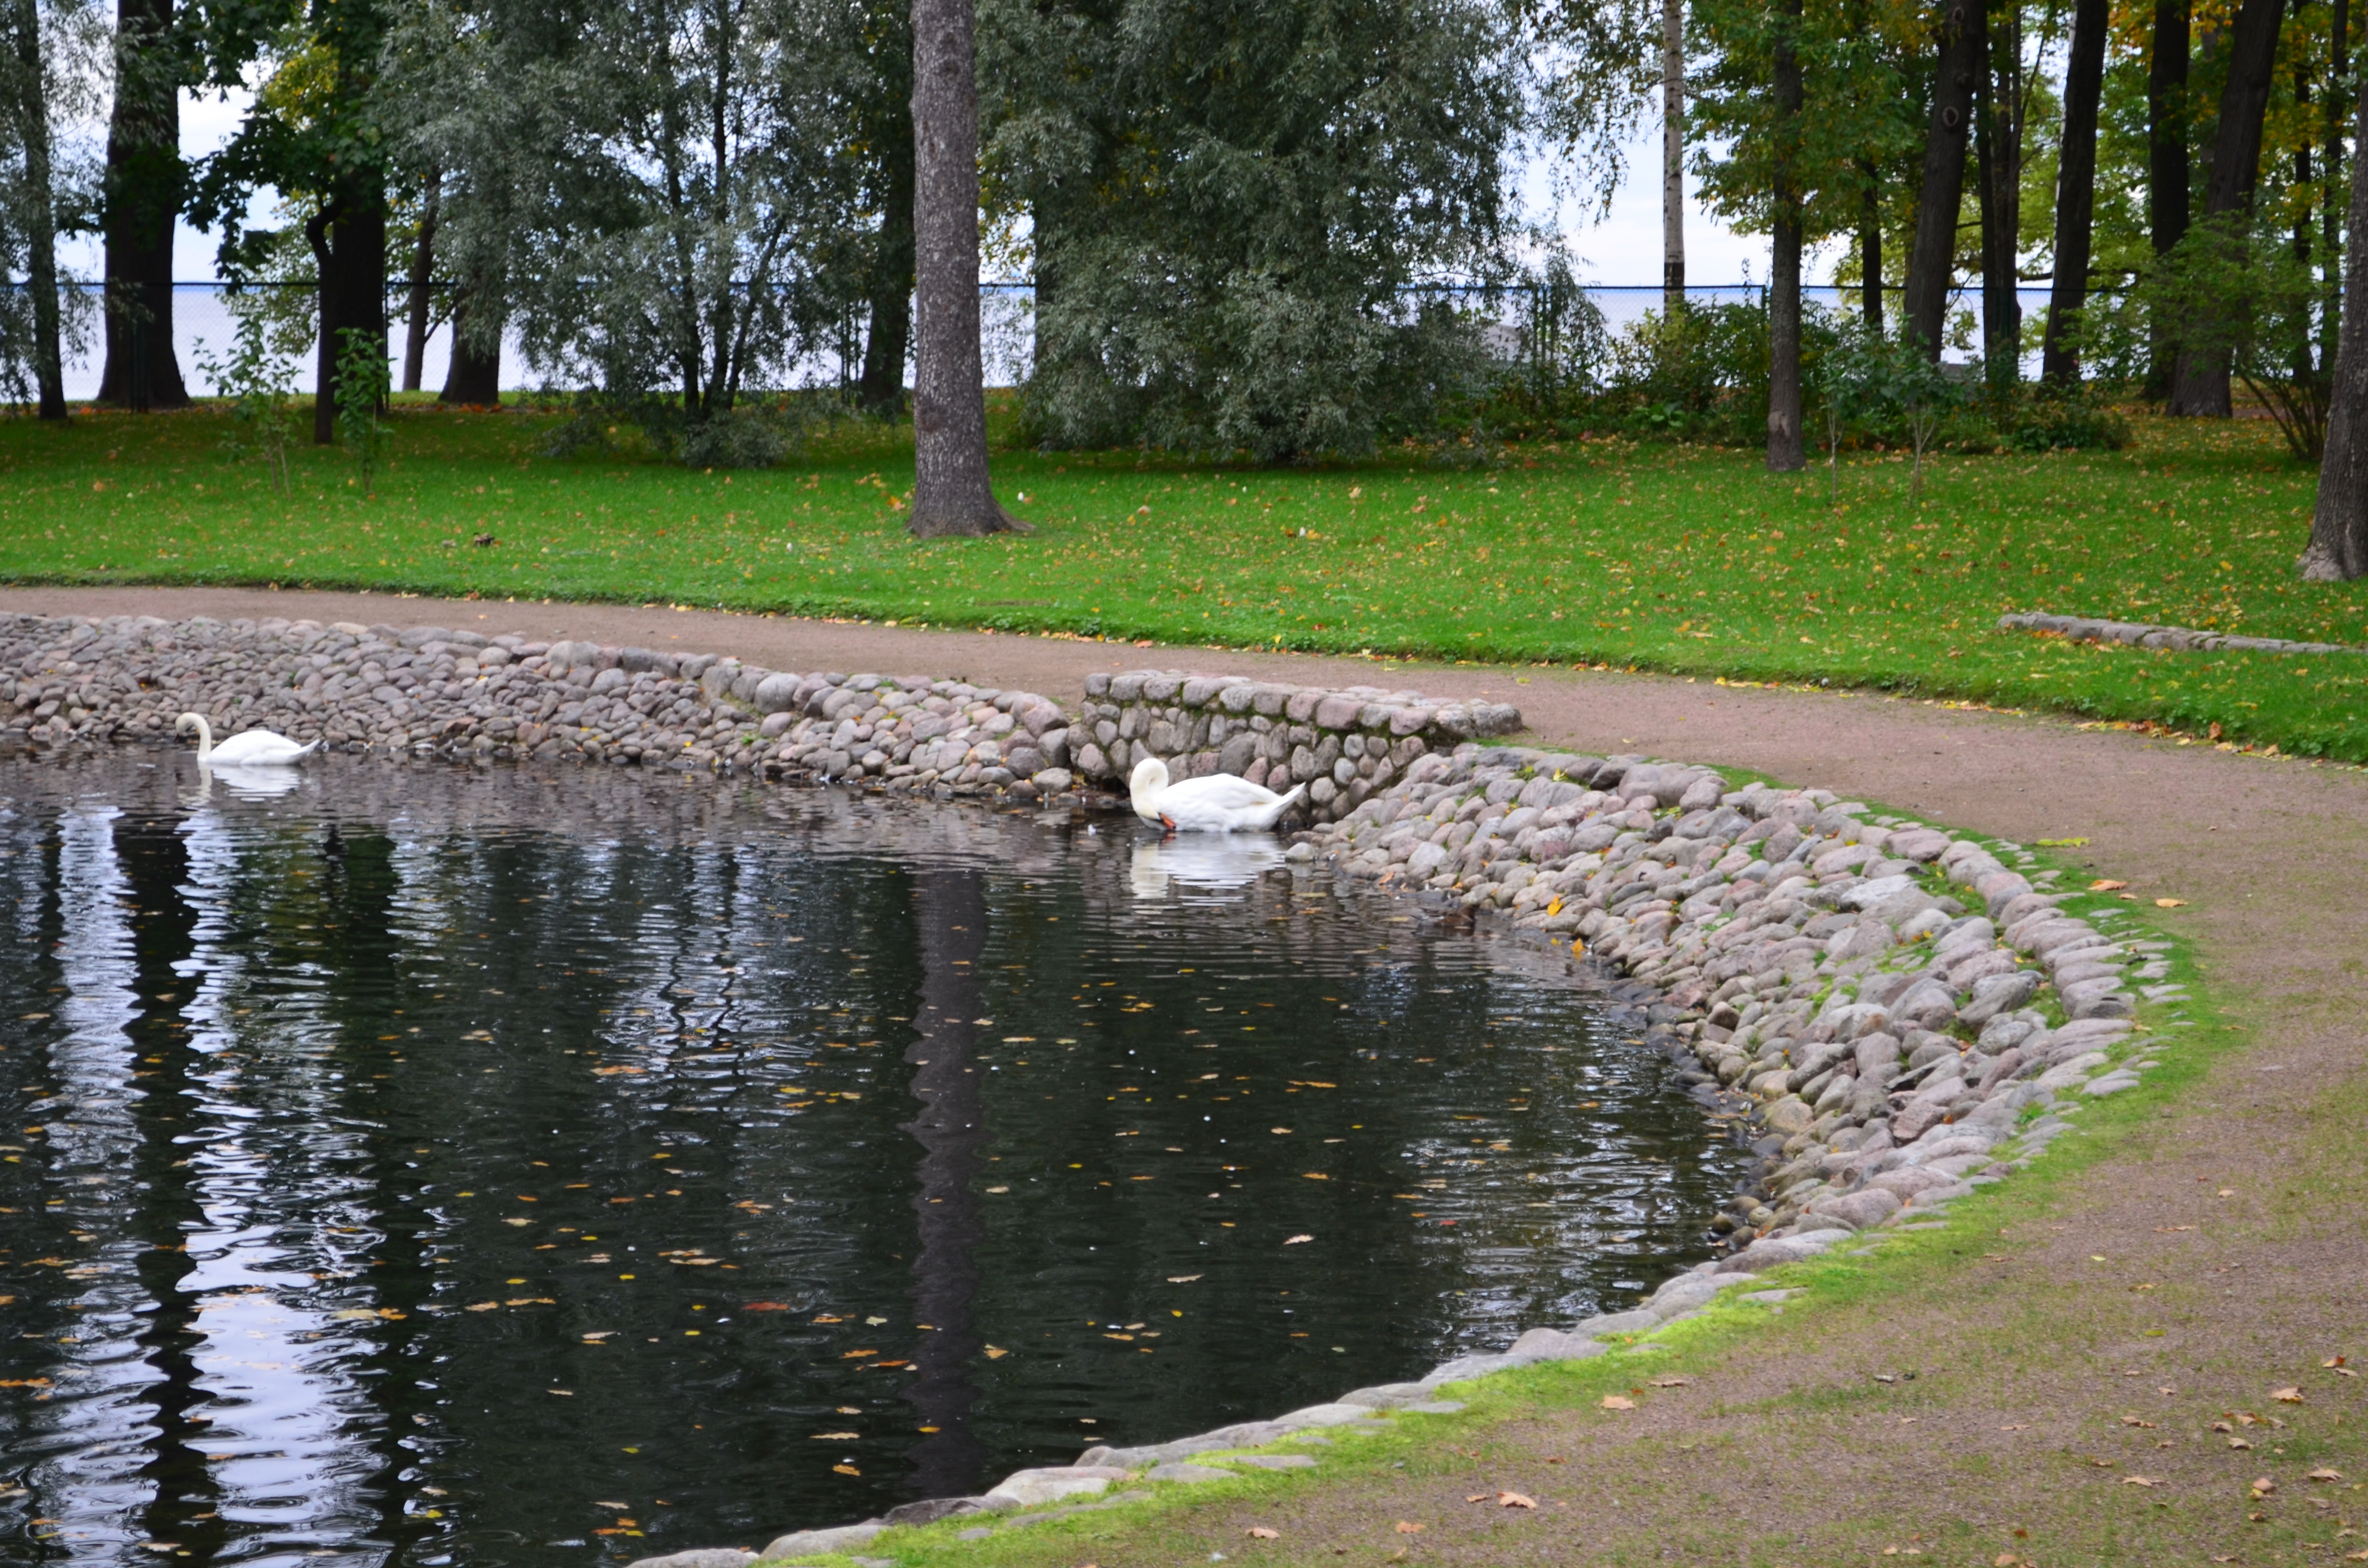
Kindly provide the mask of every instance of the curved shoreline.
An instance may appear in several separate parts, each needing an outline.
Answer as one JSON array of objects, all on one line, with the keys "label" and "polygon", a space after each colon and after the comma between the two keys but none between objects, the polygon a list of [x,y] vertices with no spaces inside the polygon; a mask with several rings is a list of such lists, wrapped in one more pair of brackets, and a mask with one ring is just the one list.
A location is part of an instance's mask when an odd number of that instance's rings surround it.
[{"label": "curved shoreline", "polygon": [[[1738,1247],[1665,1284],[1645,1306],[1564,1329],[1533,1328],[1502,1354],[1452,1360],[1419,1381],[1364,1391],[1270,1421],[1132,1450],[1090,1450],[1070,1468],[1020,1472],[979,1499],[930,1500],[860,1526],[781,1537],[765,1557],[846,1549],[877,1527],[1099,1493],[1147,1467],[1151,1480],[1216,1480],[1215,1465],[1175,1467],[1186,1458],[1423,1405],[1440,1384],[1520,1365],[1603,1355],[1602,1336],[1641,1333],[1698,1313],[1725,1285],[1827,1248],[1866,1228],[1922,1218],[2035,1155],[2065,1123],[2022,1114],[2065,1093],[2128,1087],[2145,1062],[2089,1080],[2131,1029],[2135,999],[2118,984],[2130,952],[1979,845],[1918,824],[1879,820],[1822,790],[1727,790],[1707,767],[1472,744],[1415,758],[1401,778],[1292,849],[1298,859],[1328,851],[1347,874],[1419,891],[1547,941],[1577,942],[1665,997],[1646,1040],[1702,1064],[1696,1097],[1769,1127],[1767,1203],[1728,1216]],[[951,723],[924,741],[964,742],[961,769],[915,768],[901,777],[909,789],[1063,798],[1070,778],[1020,778],[976,750],[1023,730],[1037,741],[1067,726],[1048,699],[953,683],[763,672],[707,657],[486,638],[444,629],[0,617],[1,695],[24,720],[0,733],[51,746],[115,738],[163,740],[175,707],[217,701],[249,721],[299,716],[342,743],[485,760],[528,753],[783,774],[825,771],[848,747],[815,752],[859,698],[865,716],[892,712],[883,691]],[[648,731],[654,744],[577,723],[538,733],[564,708],[600,699],[645,721],[662,708],[681,729]],[[2045,984],[2073,1016],[2060,1023],[2032,1006]],[[683,1568],[753,1560],[732,1551],[684,1563]]]}]

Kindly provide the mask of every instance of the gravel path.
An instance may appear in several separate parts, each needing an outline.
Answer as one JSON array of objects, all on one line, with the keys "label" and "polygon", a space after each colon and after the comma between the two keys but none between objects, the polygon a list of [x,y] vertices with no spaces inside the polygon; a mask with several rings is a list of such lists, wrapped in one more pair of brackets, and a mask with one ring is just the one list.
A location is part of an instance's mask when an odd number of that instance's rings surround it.
[{"label": "gravel path", "polygon": [[[1547,744],[1731,764],[2010,840],[2087,837],[2077,856],[2144,896],[2185,899],[2162,923],[2191,940],[2235,1048],[2112,1156],[2062,1182],[2055,1212],[1965,1263],[1946,1290],[1774,1321],[1753,1354],[1726,1358],[1687,1388],[1650,1392],[1630,1419],[1549,1409],[1506,1428],[1455,1473],[1309,1488],[1271,1519],[1305,1555],[1315,1540],[1398,1549],[1391,1519],[1429,1520],[1424,1562],[1695,1560],[1781,1563],[1849,1560],[1888,1544],[1952,1562],[2335,1561],[2368,1543],[2338,1528],[2368,1527],[2368,1378],[2340,1380],[2320,1365],[2336,1355],[2368,1368],[2359,1132],[2368,1092],[2368,772],[2231,755],[2123,733],[1863,696],[1731,688],[1658,677],[1450,667],[1397,677],[1441,696],[1515,701]],[[928,669],[1076,700],[1087,673],[1156,663],[1340,684],[1378,678],[1376,664],[606,607],[461,604],[381,596],[188,589],[0,589],[0,608],[51,614],[261,615],[416,622],[738,653],[778,668]],[[1243,1550],[1242,1525],[1215,1502],[1185,1512],[1124,1560],[1185,1562]],[[1564,1503],[1509,1518],[1462,1501],[1483,1482]],[[2281,1413],[2308,1442],[2267,1426],[2216,1434],[2211,1422]],[[1672,1463],[1679,1447],[1714,1446],[1718,1462]],[[2349,1481],[2311,1483],[2306,1471],[2329,1457]],[[1871,1379],[1921,1368],[1913,1389]],[[2289,1384],[2309,1403],[2271,1403]]]}]

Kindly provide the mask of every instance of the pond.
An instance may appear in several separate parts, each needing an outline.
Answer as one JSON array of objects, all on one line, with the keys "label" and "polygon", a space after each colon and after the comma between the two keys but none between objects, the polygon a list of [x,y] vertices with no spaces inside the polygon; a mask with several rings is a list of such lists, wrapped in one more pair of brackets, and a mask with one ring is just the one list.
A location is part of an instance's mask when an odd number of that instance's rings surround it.
[{"label": "pond", "polygon": [[590,1564],[865,1517],[902,1500],[976,1491],[1015,1468],[1279,1413],[1610,1307],[1705,1253],[1708,1220],[1749,1164],[1569,962],[1286,864],[1273,841],[1161,844],[1132,819],[1052,817],[573,768],[468,769],[331,757],[277,793],[158,755],[0,765],[0,1537],[19,1562]]}]

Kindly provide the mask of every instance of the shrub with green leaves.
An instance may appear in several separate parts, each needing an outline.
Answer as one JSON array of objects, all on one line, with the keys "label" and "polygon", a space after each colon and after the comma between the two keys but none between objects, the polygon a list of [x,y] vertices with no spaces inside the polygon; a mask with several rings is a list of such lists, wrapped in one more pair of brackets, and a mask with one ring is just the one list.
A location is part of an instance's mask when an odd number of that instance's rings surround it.
[{"label": "shrub with green leaves", "polygon": [[347,328],[340,331],[336,391],[336,426],[339,441],[358,463],[365,497],[373,495],[376,474],[383,462],[390,432],[381,412],[391,390],[389,361],[382,334],[358,328]]},{"label": "shrub with green leaves", "polygon": [[231,428],[221,444],[231,459],[259,458],[283,494],[290,491],[288,451],[290,441],[293,363],[281,346],[279,324],[267,311],[235,309],[236,326],[228,358],[218,358],[200,347],[194,362],[229,404]]}]

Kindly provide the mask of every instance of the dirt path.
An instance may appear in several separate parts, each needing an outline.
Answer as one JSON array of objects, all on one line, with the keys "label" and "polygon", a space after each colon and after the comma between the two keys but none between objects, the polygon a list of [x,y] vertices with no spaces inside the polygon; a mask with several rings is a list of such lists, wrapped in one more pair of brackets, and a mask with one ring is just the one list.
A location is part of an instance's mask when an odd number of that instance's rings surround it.
[{"label": "dirt path", "polygon": [[[1283,1540],[1253,1548],[1233,1505],[1212,1502],[1096,1549],[1103,1564],[1258,1557],[1291,1562],[1412,1551],[1422,1562],[1698,1562],[1812,1565],[1908,1551],[1949,1562],[2335,1562],[2367,1544],[2368,1483],[2368,1382],[2320,1366],[2336,1355],[2368,1371],[2368,772],[2251,758],[2069,724],[1858,696],[1729,688],[1658,677],[1405,665],[607,607],[451,603],[380,596],[188,589],[0,589],[0,610],[282,616],[438,624],[731,652],[778,667],[948,673],[1074,699],[1087,672],[1140,665],[1265,672],[1512,699],[1550,743],[1735,765],[2021,841],[2086,836],[2079,858],[2144,894],[2188,900],[2162,922],[2192,941],[2213,1004],[2200,1029],[2217,1037],[2209,1066],[2087,1170],[2030,1187],[2052,1206],[1905,1295],[1878,1290],[1777,1320],[1741,1349],[1689,1368],[1691,1387],[1641,1392],[1634,1413],[1542,1404],[1433,1463],[1304,1489],[1266,1519]],[[1074,1562],[1074,1545],[1043,1531],[995,1558]],[[1463,1501],[1502,1486],[1540,1499],[1534,1512]]]}]

